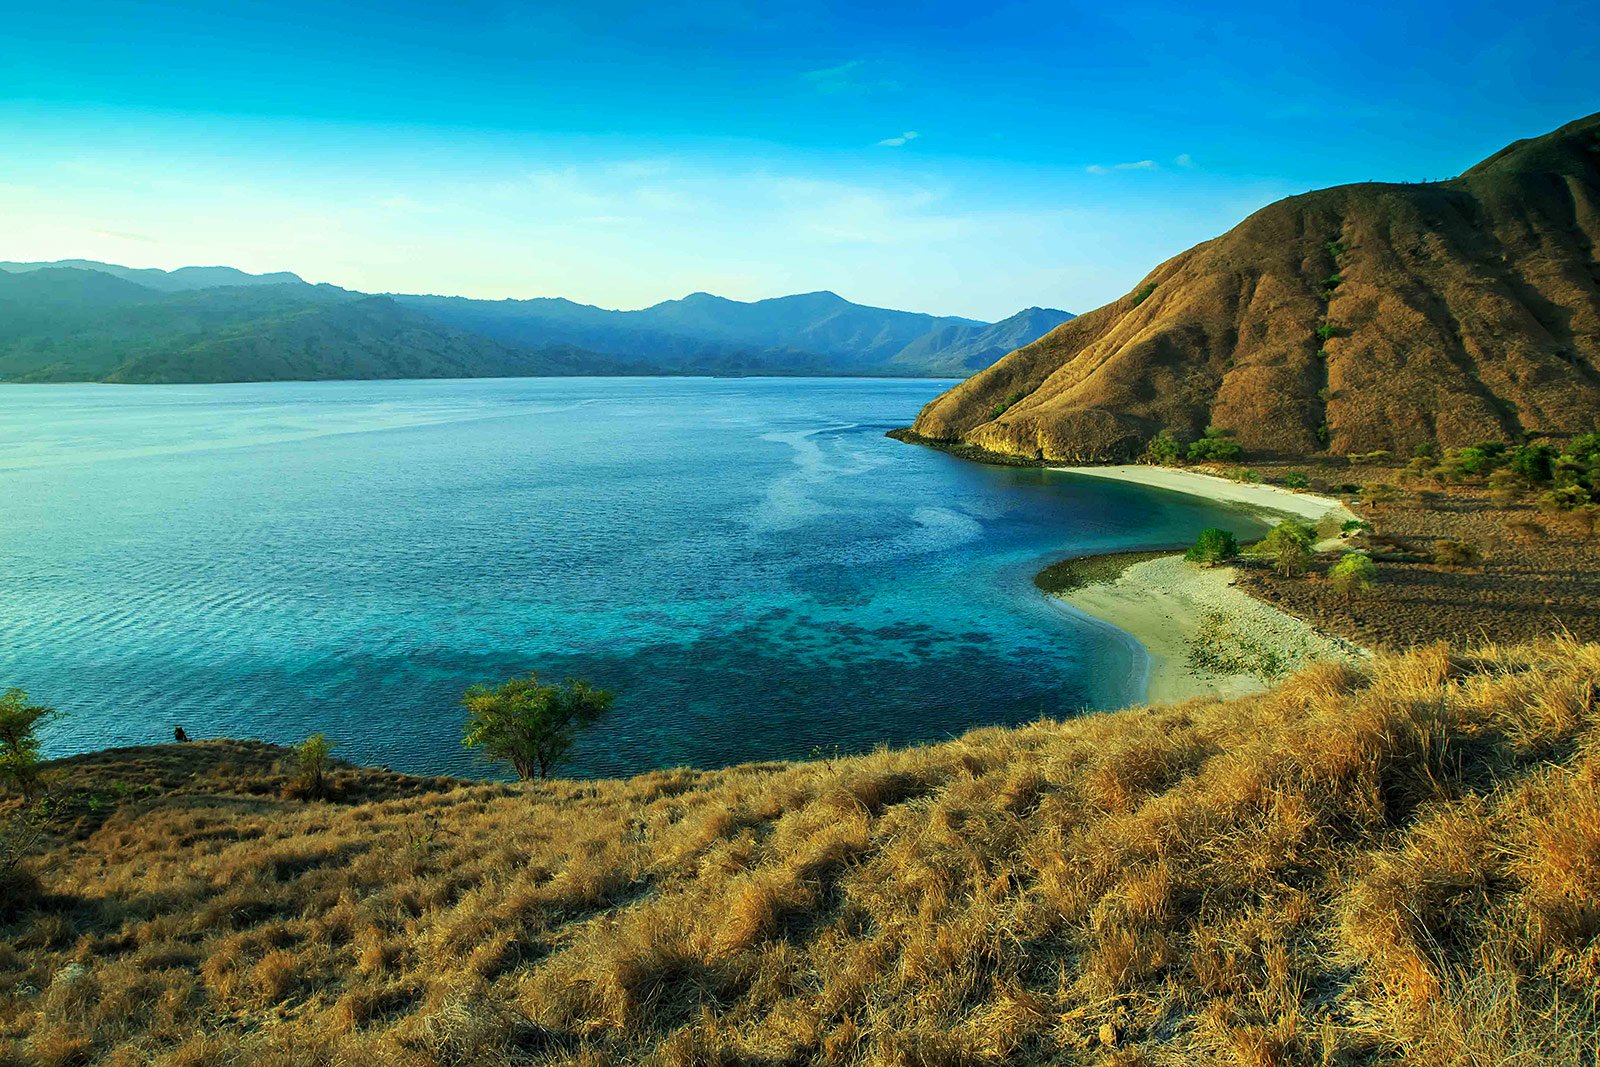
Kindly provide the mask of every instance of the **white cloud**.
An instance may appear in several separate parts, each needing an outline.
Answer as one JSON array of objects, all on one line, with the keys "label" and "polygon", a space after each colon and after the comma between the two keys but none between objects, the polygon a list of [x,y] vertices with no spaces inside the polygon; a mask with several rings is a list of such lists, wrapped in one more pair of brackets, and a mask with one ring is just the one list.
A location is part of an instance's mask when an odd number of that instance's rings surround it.
[{"label": "white cloud", "polygon": [[1138,161],[1119,163],[1109,166],[1098,164],[1089,165],[1085,170],[1089,173],[1099,175],[1109,174],[1115,171],[1151,171],[1158,170],[1159,166],[1152,160],[1147,159]]},{"label": "white cloud", "polygon": [[877,146],[898,147],[903,146],[913,140],[917,139],[919,135],[917,131],[907,131],[895,136],[886,138],[877,142]]},{"label": "white cloud", "polygon": [[1175,158],[1174,163],[1178,166],[1184,168],[1191,168],[1195,165],[1192,156],[1188,153],[1182,153]]},{"label": "white cloud", "polygon": [[801,77],[819,92],[830,93],[862,92],[873,90],[893,90],[900,87],[895,81],[874,75],[866,61],[855,59],[834,66],[803,72]]}]

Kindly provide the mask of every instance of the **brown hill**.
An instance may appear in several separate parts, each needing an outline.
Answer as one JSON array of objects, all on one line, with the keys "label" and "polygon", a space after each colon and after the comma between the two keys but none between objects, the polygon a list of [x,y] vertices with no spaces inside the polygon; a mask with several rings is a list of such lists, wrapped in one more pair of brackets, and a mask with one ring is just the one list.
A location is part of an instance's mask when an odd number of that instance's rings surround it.
[{"label": "brown hill", "polygon": [[1359,183],[1292,197],[1263,208],[1229,232],[1166,261],[1125,297],[1063,325],[928,404],[913,431],[932,440],[963,441],[1005,454],[1088,462],[1133,457],[1162,428],[1189,440],[1212,426],[1232,430],[1248,451],[1283,456],[1387,449],[1405,455],[1423,441],[1450,447],[1486,440],[1569,434],[1595,429],[1600,398],[1600,115],[1591,115],[1540,138],[1515,143],[1451,181],[1417,184]]},{"label": "brown hill", "polygon": [[1103,1064],[1594,1065],[1600,1023],[1600,646],[1555,640],[1453,656],[1441,646],[1375,659],[1369,671],[1320,664],[1268,694],[979,731],[944,744],[812,762],[657,772],[626,781],[475,784],[340,767],[328,803],[291,799],[277,763],[288,754],[255,743],[215,742],[107,752],[53,763],[48,823],[5,885],[5,829],[27,819],[12,797],[0,805],[0,1064],[464,1066],[468,1065]]}]

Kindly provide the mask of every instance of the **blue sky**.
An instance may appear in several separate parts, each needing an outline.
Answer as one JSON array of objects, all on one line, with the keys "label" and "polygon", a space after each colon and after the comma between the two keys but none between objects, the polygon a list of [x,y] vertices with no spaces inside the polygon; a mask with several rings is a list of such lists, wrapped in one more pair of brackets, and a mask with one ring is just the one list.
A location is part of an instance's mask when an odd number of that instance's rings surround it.
[{"label": "blue sky", "polygon": [[1153,265],[1279,197],[1343,181],[1448,177],[1505,144],[1599,109],[1600,36],[1591,3],[1240,4],[1212,13],[1182,3],[762,4],[725,0],[682,8],[656,3],[98,3],[14,9],[0,42],[0,209],[6,221],[0,259],[98,258],[147,267],[221,262],[373,291],[443,292],[486,297],[561,295],[610,307],[636,307],[702,289],[746,299],[827,288],[860,302],[997,319],[1031,303],[1084,311],[1125,293]]}]

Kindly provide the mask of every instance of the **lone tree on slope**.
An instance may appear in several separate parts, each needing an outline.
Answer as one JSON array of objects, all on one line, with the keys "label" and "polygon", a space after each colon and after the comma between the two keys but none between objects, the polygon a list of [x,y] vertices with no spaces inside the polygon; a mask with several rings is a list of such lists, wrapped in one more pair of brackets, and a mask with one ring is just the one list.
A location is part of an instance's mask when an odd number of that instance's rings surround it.
[{"label": "lone tree on slope", "polygon": [[25,801],[31,803],[40,777],[40,743],[35,731],[39,723],[57,714],[48,706],[29,704],[26,691],[12,687],[0,695],[0,780],[10,781],[20,789]]},{"label": "lone tree on slope", "polygon": [[585,681],[569,679],[564,685],[541,684],[535,672],[523,677],[510,679],[497,687],[476,684],[465,693],[462,702],[470,714],[463,735],[463,746],[482,750],[488,757],[510,763],[521,779],[543,778],[567,756],[580,730],[593,724],[609,710],[615,694],[592,686]]}]

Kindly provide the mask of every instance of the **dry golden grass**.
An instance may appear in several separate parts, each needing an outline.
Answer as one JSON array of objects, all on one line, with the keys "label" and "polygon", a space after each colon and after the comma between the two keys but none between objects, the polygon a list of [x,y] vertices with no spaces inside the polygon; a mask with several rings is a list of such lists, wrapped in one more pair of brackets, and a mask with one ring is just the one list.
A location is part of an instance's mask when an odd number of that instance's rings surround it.
[{"label": "dry golden grass", "polygon": [[82,799],[116,779],[129,786],[108,809],[67,818],[29,865],[45,888],[0,928],[0,1063],[224,1064],[767,1063],[980,1064],[984,1063],[1594,1065],[1600,1016],[1600,646],[1555,641],[1462,654],[1435,647],[1377,660],[1370,673],[1319,665],[1258,698],[1147,709],[975,733],[946,744],[824,762],[663,771],[626,781],[475,784],[338,771],[339,802],[283,799],[265,746],[216,743],[81,758],[56,767],[58,794]]}]

